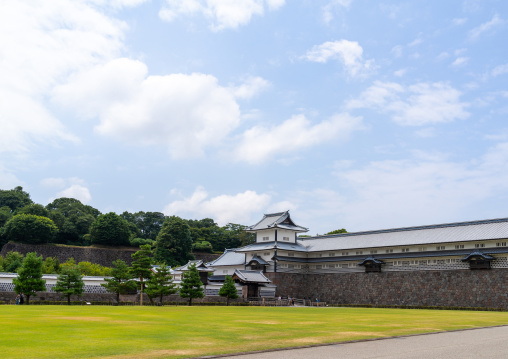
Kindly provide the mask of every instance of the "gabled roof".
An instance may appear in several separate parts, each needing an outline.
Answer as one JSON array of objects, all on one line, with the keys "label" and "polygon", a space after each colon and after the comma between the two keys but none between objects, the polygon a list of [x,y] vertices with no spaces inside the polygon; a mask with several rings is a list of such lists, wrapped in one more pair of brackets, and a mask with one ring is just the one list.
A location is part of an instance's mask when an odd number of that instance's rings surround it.
[{"label": "gabled roof", "polygon": [[444,243],[448,243],[494,239],[508,239],[508,218],[463,222],[434,225],[391,229],[339,234],[335,235],[310,237],[297,239],[297,242],[305,247],[309,252],[341,250],[408,245],[426,245]]},{"label": "gabled roof", "polygon": [[234,274],[233,275],[233,279],[237,279],[244,283],[271,283],[271,281],[260,271],[239,270],[235,270]]},{"label": "gabled roof", "polygon": [[236,252],[236,249],[226,249],[224,253],[218,258],[211,262],[207,263],[207,266],[215,267],[216,266],[223,266],[244,265],[245,263],[245,254]]},{"label": "gabled roof", "polygon": [[190,266],[194,263],[197,269],[197,270],[201,272],[202,271],[211,272],[215,271],[213,269],[209,268],[204,264],[202,260],[191,260],[186,264],[182,266],[175,268],[175,270],[180,271],[188,271]]},{"label": "gabled roof", "polygon": [[467,256],[461,259],[463,261],[469,261],[473,258],[477,257],[482,259],[485,260],[492,260],[495,258],[491,256],[483,253],[479,251],[474,251]]},{"label": "gabled roof", "polygon": [[247,263],[247,265],[251,265],[252,262],[255,262],[261,265],[268,265],[269,263],[264,260],[256,255],[253,256],[251,260]]},{"label": "gabled roof", "polygon": [[375,258],[372,257],[368,257],[359,263],[358,264],[359,266],[363,266],[370,262],[376,264],[383,264],[383,262]]},{"label": "gabled roof", "polygon": [[254,231],[279,228],[296,231],[297,232],[307,232],[308,229],[304,227],[296,225],[291,219],[290,216],[289,211],[284,211],[286,212],[281,212],[269,214],[264,214],[264,217],[257,223],[245,229],[247,231]]}]

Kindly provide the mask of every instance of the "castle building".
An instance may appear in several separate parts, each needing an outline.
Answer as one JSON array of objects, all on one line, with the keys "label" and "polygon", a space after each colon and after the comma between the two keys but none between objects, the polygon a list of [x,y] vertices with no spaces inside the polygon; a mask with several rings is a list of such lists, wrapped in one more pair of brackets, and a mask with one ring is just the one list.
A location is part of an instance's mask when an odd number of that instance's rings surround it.
[{"label": "castle building", "polygon": [[[285,293],[290,289],[295,292],[295,285],[287,286],[287,280],[308,288],[317,283],[323,283],[323,279],[338,283],[345,280],[347,275],[356,275],[355,281],[368,277],[357,276],[366,273],[384,280],[392,280],[388,273],[415,273],[410,281],[416,278],[427,278],[433,275],[445,272],[457,278],[463,278],[466,272],[495,271],[497,275],[508,275],[508,218],[442,224],[368,231],[309,237],[298,237],[299,233],[308,232],[307,228],[297,225],[287,212],[265,214],[260,221],[245,230],[255,233],[256,237],[255,243],[241,248],[226,250],[219,259],[208,265],[215,270],[214,274],[230,274],[236,270],[261,271],[278,286],[278,295],[296,295],[296,293]],[[466,283],[471,290],[482,283]],[[311,296],[316,295],[300,288],[298,292]],[[336,289],[330,289],[327,300],[334,300],[332,292]],[[486,279],[489,275],[472,274]],[[375,280],[371,276],[368,281]],[[316,292],[322,292],[319,287]]]}]

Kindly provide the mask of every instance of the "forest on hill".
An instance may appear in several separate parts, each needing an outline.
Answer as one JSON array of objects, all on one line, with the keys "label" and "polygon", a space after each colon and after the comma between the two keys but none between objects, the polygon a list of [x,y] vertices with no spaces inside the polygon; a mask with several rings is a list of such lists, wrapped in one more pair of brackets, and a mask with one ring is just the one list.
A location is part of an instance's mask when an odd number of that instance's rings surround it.
[{"label": "forest on hill", "polygon": [[34,203],[27,192],[20,186],[10,190],[0,190],[0,248],[9,241],[30,244],[43,244],[52,243],[83,246],[97,245],[138,247],[145,244],[150,244],[158,261],[172,266],[186,263],[192,256],[191,252],[221,253],[225,249],[243,246],[254,242],[254,235],[244,231],[245,225],[230,223],[221,227],[212,219],[185,219],[175,216],[166,216],[162,213],[141,211],[134,213],[126,211],[120,214],[112,212],[104,214],[97,209],[72,198],[59,198],[46,205]]}]

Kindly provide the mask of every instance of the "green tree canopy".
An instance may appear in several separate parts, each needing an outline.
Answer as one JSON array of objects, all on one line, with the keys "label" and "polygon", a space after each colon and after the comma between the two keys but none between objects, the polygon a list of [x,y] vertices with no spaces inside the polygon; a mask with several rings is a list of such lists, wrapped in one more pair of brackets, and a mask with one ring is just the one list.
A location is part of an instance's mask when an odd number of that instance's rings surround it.
[{"label": "green tree canopy", "polygon": [[56,292],[61,293],[67,298],[68,305],[70,305],[70,299],[71,295],[75,295],[79,297],[83,294],[84,290],[84,283],[80,272],[77,266],[72,267],[70,266],[64,268],[59,275],[55,287],[52,289]]},{"label": "green tree canopy", "polygon": [[179,293],[181,298],[188,298],[189,300],[188,305],[191,306],[192,304],[192,299],[197,298],[203,298],[204,296],[203,288],[199,273],[195,265],[196,264],[191,264],[188,271],[183,272],[182,277],[182,281],[180,287]]},{"label": "green tree canopy", "polygon": [[91,225],[100,214],[98,210],[90,206],[82,204],[79,200],[72,198],[58,198],[46,206],[50,217],[60,229],[56,239],[56,243],[80,245],[88,245],[89,243],[86,236],[89,232]]},{"label": "green tree canopy", "polygon": [[133,236],[146,239],[156,240],[157,236],[161,229],[165,219],[166,218],[163,213],[157,212],[145,212],[141,211],[134,213],[130,213],[126,211],[119,215],[126,220],[134,226],[136,230],[131,230]]},{"label": "green tree canopy", "polygon": [[12,217],[11,209],[9,207],[5,206],[1,207],[0,208],[0,227],[4,226]]},{"label": "green tree canopy", "polygon": [[16,209],[16,214],[30,214],[39,216],[48,217],[49,219],[49,212],[44,206],[40,204],[33,203],[28,205],[27,205],[17,210]]},{"label": "green tree canopy", "polygon": [[344,233],[348,233],[346,229],[342,228],[343,229],[339,229],[331,231],[325,234],[327,235],[340,234]]},{"label": "green tree canopy", "polygon": [[146,292],[151,302],[154,297],[158,297],[161,305],[164,298],[162,297],[177,293],[176,285],[173,282],[172,277],[170,274],[170,268],[163,264],[158,267],[157,271],[153,274],[147,283]]},{"label": "green tree canopy", "polygon": [[4,228],[3,233],[7,240],[10,240],[23,243],[36,244],[43,244],[52,242],[58,232],[58,228],[51,219],[40,216],[28,214],[20,214],[15,216],[7,222]]},{"label": "green tree canopy", "polygon": [[55,274],[60,272],[60,263],[57,257],[46,257],[44,260],[42,268],[43,274]]},{"label": "green tree canopy", "polygon": [[187,224],[184,220],[176,216],[173,216],[166,219],[157,238],[154,255],[157,262],[164,263],[170,266],[177,266],[185,263],[194,257],[191,255],[192,243],[189,226]]},{"label": "green tree canopy", "polygon": [[13,251],[9,251],[5,256],[2,261],[2,268],[4,272],[15,273],[22,266],[23,262],[24,256],[18,252]]},{"label": "green tree canopy", "polygon": [[111,212],[104,215],[100,215],[92,224],[90,228],[91,241],[94,244],[110,245],[115,246],[129,245],[129,239],[130,233],[127,222],[115,213]]},{"label": "green tree canopy", "polygon": [[46,291],[45,282],[42,278],[42,267],[43,261],[42,256],[39,258],[35,252],[31,252],[26,255],[21,266],[18,271],[18,277],[13,279],[14,291],[19,294],[22,293],[26,296],[26,303],[28,306],[30,297],[38,292]]},{"label": "green tree canopy", "polygon": [[236,290],[235,284],[233,280],[230,276],[226,276],[225,279],[223,286],[221,287],[219,291],[219,295],[227,298],[227,306],[229,306],[229,303],[230,299],[237,299],[238,297],[237,288]]},{"label": "green tree canopy", "polygon": [[120,294],[127,294],[136,291],[137,285],[132,276],[126,263],[120,259],[113,262],[113,266],[111,276],[111,278],[105,278],[106,283],[100,285],[105,287],[108,292],[116,294],[117,303],[119,303],[119,298]]},{"label": "green tree canopy", "polygon": [[0,207],[8,206],[12,212],[29,204],[33,203],[28,193],[24,191],[22,187],[18,186],[11,190],[0,190]]},{"label": "green tree canopy", "polygon": [[141,245],[140,250],[131,255],[133,260],[131,264],[130,272],[132,276],[139,279],[140,288],[141,292],[140,301],[140,305],[143,305],[144,281],[146,279],[150,279],[152,275],[151,265],[152,261],[152,256],[151,245]]}]

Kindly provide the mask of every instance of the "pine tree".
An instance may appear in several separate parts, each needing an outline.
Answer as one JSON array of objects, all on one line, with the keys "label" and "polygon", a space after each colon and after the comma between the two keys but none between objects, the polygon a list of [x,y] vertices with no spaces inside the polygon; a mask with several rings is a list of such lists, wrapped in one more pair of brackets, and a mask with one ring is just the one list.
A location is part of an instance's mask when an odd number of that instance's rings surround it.
[{"label": "pine tree", "polygon": [[192,240],[189,225],[182,219],[176,216],[171,216],[165,220],[163,225],[157,237],[154,254],[156,261],[171,266],[177,266],[185,263],[189,260],[194,258],[191,253],[192,247]]},{"label": "pine tree", "polygon": [[150,279],[152,275],[151,266],[152,258],[151,245],[148,244],[140,246],[140,250],[132,254],[133,261],[129,270],[133,277],[139,278],[141,296],[140,294],[140,304],[142,307],[143,303],[144,283],[144,279]]},{"label": "pine tree", "polygon": [[182,274],[182,280],[180,289],[179,294],[180,292],[180,297],[185,298],[189,298],[189,306],[192,306],[192,298],[203,298],[204,296],[202,285],[197,268],[196,268],[195,264],[189,265],[189,270]]},{"label": "pine tree", "polygon": [[32,252],[27,254],[23,261],[22,266],[18,270],[18,277],[13,279],[14,289],[17,294],[23,293],[26,297],[26,303],[28,306],[29,302],[30,296],[35,295],[36,292],[46,291],[45,282],[42,278],[42,267],[43,261],[42,256],[38,258],[36,252]]},{"label": "pine tree", "polygon": [[84,283],[80,272],[77,266],[73,267],[67,267],[63,268],[53,289],[53,291],[61,293],[67,297],[68,306],[70,303],[70,299],[71,295],[75,295],[79,297],[83,294],[84,290]]},{"label": "pine tree", "polygon": [[132,291],[136,291],[137,286],[136,282],[132,280],[132,276],[129,272],[129,268],[124,261],[119,259],[113,262],[112,274],[111,278],[105,278],[106,283],[100,285],[105,287],[108,292],[116,294],[117,303],[119,303],[119,298],[120,294],[126,294]]},{"label": "pine tree", "polygon": [[238,297],[237,290],[235,284],[233,280],[230,276],[226,276],[225,279],[223,286],[221,287],[219,291],[219,295],[227,298],[227,306],[229,306],[229,303],[230,299],[237,299]]},{"label": "pine tree", "polygon": [[162,264],[158,269],[156,273],[152,275],[147,284],[146,288],[146,292],[152,302],[152,298],[159,297],[160,299],[160,304],[162,304],[163,296],[167,296],[173,294],[177,292],[176,286],[173,282],[170,273],[170,269],[166,265]]}]

